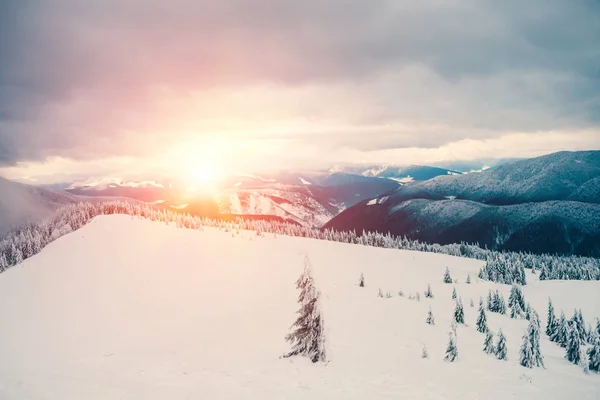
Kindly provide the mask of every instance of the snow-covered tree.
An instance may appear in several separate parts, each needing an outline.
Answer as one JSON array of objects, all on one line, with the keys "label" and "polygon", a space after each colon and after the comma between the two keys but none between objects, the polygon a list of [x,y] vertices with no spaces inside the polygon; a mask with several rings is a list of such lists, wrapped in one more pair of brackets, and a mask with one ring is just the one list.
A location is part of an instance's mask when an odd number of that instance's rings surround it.
[{"label": "snow-covered tree", "polygon": [[434,296],[432,292],[430,284],[428,284],[426,291],[424,293],[426,298],[434,298]]},{"label": "snow-covered tree", "polygon": [[498,333],[498,338],[495,351],[496,357],[500,360],[508,360],[507,352],[506,339],[501,329],[500,329]]},{"label": "snow-covered tree", "polygon": [[484,333],[488,332],[489,328],[488,330],[487,320],[485,312],[483,303],[483,299],[480,299],[478,314],[477,320],[476,323],[476,328],[478,332]]},{"label": "snow-covered tree", "polygon": [[474,307],[474,303],[472,297],[470,300],[470,307]]},{"label": "snow-covered tree", "polygon": [[386,292],[385,297],[387,299],[393,298],[392,297],[392,296],[390,292]]},{"label": "snow-covered tree", "polygon": [[422,350],[421,357],[421,358],[426,359],[428,359],[428,353],[426,345],[425,347],[424,345]]},{"label": "snow-covered tree", "polygon": [[359,279],[359,283],[358,286],[361,287],[365,287],[365,281],[363,273],[362,272]]},{"label": "snow-covered tree", "polygon": [[443,278],[443,282],[447,284],[451,284],[453,282],[450,273],[449,268],[447,267],[444,274]]},{"label": "snow-covered tree", "polygon": [[384,296],[383,292],[382,292],[381,288],[379,288],[378,295],[379,298],[383,298]]},{"label": "snow-covered tree", "polygon": [[580,357],[581,343],[582,341],[580,333],[576,324],[570,321],[568,328],[568,332],[566,348],[566,353],[565,358],[569,361],[575,364],[580,364]]},{"label": "snow-covered tree", "polygon": [[456,303],[453,317],[453,321],[457,323],[458,324],[464,324],[464,310],[462,302],[462,299],[459,299]]},{"label": "snow-covered tree", "polygon": [[551,298],[549,298],[548,302],[547,323],[546,330],[546,334],[548,337],[552,337],[556,329],[556,323],[557,325],[554,309]]},{"label": "snow-covered tree", "polygon": [[453,287],[452,295],[452,299],[455,300],[457,297],[457,293],[455,287]]},{"label": "snow-covered tree", "polygon": [[488,311],[493,312],[495,312],[495,308],[493,295],[491,290],[489,290],[487,298],[487,307]]},{"label": "snow-covered tree", "polygon": [[554,342],[558,344],[562,347],[566,347],[567,343],[568,333],[568,327],[566,317],[563,311],[561,309],[561,317],[557,320],[554,332],[550,339]]},{"label": "snow-covered tree", "polygon": [[450,332],[449,335],[449,340],[446,351],[444,359],[445,361],[454,362],[458,357],[458,350],[456,342],[456,338],[454,333]]},{"label": "snow-covered tree", "polygon": [[600,337],[597,333],[593,335],[592,345],[587,351],[588,366],[589,370],[600,374]]},{"label": "snow-covered tree", "polygon": [[586,350],[582,347],[581,346],[580,355],[580,367],[581,365],[583,371],[586,375],[590,373],[588,356]]},{"label": "snow-covered tree", "polygon": [[300,306],[298,312],[299,316],[292,326],[293,331],[286,336],[286,340],[292,344],[292,350],[283,356],[285,358],[297,355],[305,356],[313,362],[325,361],[326,357],[325,346],[325,337],[323,325],[323,320],[319,306],[320,293],[315,286],[311,271],[310,261],[306,255],[304,262],[304,271],[296,282],[296,286],[300,291],[298,299]]},{"label": "snow-covered tree", "polygon": [[400,289],[400,291],[398,293],[399,297],[404,297],[404,293],[402,289]]},{"label": "snow-covered tree", "polygon": [[489,329],[486,333],[486,336],[484,342],[484,346],[483,351],[487,354],[493,354],[495,353],[495,349],[493,343],[493,334]]},{"label": "snow-covered tree", "polygon": [[420,301],[420,294],[418,291],[415,296],[416,301]]},{"label": "snow-covered tree", "polygon": [[468,274],[465,282],[468,284],[471,284],[471,278],[470,274]]},{"label": "snow-covered tree", "polygon": [[544,367],[544,363],[540,348],[540,338],[539,325],[536,321],[537,317],[536,314],[532,314],[528,327],[523,336],[523,339],[520,351],[520,365],[531,369],[533,366]]},{"label": "snow-covered tree", "polygon": [[496,297],[495,302],[496,304],[497,312],[501,314],[506,314],[506,304],[504,298],[502,294],[501,295],[497,289],[495,295]]},{"label": "snow-covered tree", "polygon": [[430,306],[428,313],[428,315],[426,319],[426,323],[431,325],[435,325],[435,321],[434,317],[432,313],[431,307]]},{"label": "snow-covered tree", "polygon": [[523,317],[525,312],[525,303],[523,294],[521,290],[517,285],[513,284],[511,290],[508,301],[508,307],[511,309],[510,316],[512,318],[518,319]]}]

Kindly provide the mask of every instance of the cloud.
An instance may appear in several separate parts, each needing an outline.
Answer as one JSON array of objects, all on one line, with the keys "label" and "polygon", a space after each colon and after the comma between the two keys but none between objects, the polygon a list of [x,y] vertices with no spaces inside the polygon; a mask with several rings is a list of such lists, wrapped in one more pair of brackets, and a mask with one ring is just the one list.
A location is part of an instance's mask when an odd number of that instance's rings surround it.
[{"label": "cloud", "polygon": [[436,148],[462,140],[488,140],[508,134],[545,131],[579,132],[599,129],[600,119],[600,43],[600,5],[592,0],[573,4],[560,1],[379,1],[310,1],[238,0],[223,2],[200,0],[151,0],[53,1],[23,0],[3,3],[0,12],[0,166],[58,156],[83,160],[118,156],[145,157],[176,142],[199,136],[216,136],[309,145],[315,142],[325,148],[345,148],[362,152],[406,148]]}]

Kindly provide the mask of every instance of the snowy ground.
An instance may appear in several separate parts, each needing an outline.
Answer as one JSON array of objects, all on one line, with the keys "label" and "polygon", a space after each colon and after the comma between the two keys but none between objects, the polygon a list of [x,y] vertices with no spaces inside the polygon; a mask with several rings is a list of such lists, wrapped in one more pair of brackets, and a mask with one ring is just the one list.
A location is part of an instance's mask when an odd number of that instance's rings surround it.
[{"label": "snowy ground", "polygon": [[[436,254],[393,250],[290,237],[258,237],[252,232],[194,231],[125,216],[105,216],[51,244],[39,254],[0,275],[0,399],[282,399],[600,399],[600,375],[584,375],[581,369],[563,360],[563,349],[543,338],[542,348],[547,369],[528,369],[518,366],[518,350],[526,323],[488,312],[489,327],[496,332],[501,326],[508,339],[509,362],[499,361],[481,352],[484,336],[475,330],[477,301],[491,288],[499,287],[507,300],[510,287],[477,281],[474,277],[482,262]],[[316,365],[303,358],[278,359],[289,348],[284,340],[297,311],[295,281],[301,272],[304,253],[309,255],[322,297],[329,363]],[[574,307],[582,308],[586,323],[600,315],[600,282],[538,282],[529,274],[524,296],[538,311],[545,326],[547,297],[552,296],[558,313],[562,307],[570,318]],[[443,361],[453,307],[451,292],[454,286],[464,302],[467,325],[458,327],[459,361],[451,364]],[[445,267],[459,283],[455,285],[441,283]],[[430,305],[437,321],[434,327],[424,323]],[[435,298],[426,300],[422,294],[430,282]],[[377,298],[378,288],[393,293],[392,299]],[[365,273],[366,288],[356,286],[361,272]],[[408,300],[409,293],[421,292],[421,301]],[[430,359],[420,359],[423,344],[427,346]],[[463,283],[470,272],[474,283]],[[472,297],[476,308],[468,307]],[[401,288],[406,297],[397,296]]]}]

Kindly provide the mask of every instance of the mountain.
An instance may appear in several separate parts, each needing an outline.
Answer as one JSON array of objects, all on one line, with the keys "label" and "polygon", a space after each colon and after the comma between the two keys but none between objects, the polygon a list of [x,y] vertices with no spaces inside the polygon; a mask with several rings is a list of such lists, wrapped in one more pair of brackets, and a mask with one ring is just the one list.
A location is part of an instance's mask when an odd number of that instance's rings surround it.
[{"label": "mountain", "polygon": [[493,169],[501,165],[521,160],[524,158],[502,158],[498,159],[494,158],[486,158],[484,159],[479,159],[464,161],[461,160],[440,162],[430,164],[434,166],[464,173],[479,172],[489,169]]},{"label": "mountain", "polygon": [[65,192],[37,187],[11,181],[4,178],[0,177],[0,236],[14,228],[22,225],[30,221],[38,221],[47,217],[51,214],[58,208],[64,205],[75,203],[81,201],[78,197]]},{"label": "mountain", "polygon": [[414,182],[399,187],[394,193],[368,201],[364,201],[346,210],[327,223],[324,227],[340,230],[372,231],[387,232],[429,242],[442,243],[476,242],[494,249],[600,256],[600,152],[596,151],[580,152],[563,152],[503,165],[491,170],[463,175],[438,177],[424,182]]},{"label": "mountain", "polygon": [[401,186],[391,198],[395,201],[422,198],[437,200],[451,197],[458,199],[470,200],[490,204],[503,205],[554,200],[568,200],[592,203],[600,203],[600,151],[582,151],[578,152],[561,152],[502,165],[496,168],[478,173],[439,177],[427,181]]},{"label": "mountain", "polygon": [[360,175],[368,177],[374,177],[391,179],[403,183],[415,181],[425,181],[439,176],[454,175],[460,175],[460,172],[443,168],[417,165],[405,166],[381,165],[370,165],[368,166],[348,166],[335,168],[350,174]]},{"label": "mountain", "polygon": [[[525,368],[519,365],[520,346],[529,321],[487,311],[487,322],[495,337],[501,328],[507,342],[508,360],[504,362],[482,352],[485,335],[476,331],[477,308],[469,307],[494,289],[508,299],[511,286],[477,280],[476,275],[483,262],[437,254],[379,248],[276,235],[257,236],[255,232],[207,228],[195,230],[119,215],[98,217],[83,228],[57,239],[36,255],[0,275],[0,320],[4,328],[0,330],[0,398],[7,400],[26,399],[180,399],[203,398],[244,399],[390,399],[398,396],[413,399],[561,399],[596,400],[600,394],[600,375],[587,374],[564,358],[565,351],[542,334],[540,340],[546,368]],[[281,358],[290,348],[285,339],[296,316],[298,291],[294,283],[302,273],[304,256],[309,257],[322,311],[327,363],[313,363],[302,357]],[[522,288],[525,299],[540,316],[542,331],[546,325],[547,300],[551,298],[557,313],[581,308],[584,321],[591,323],[600,315],[600,281],[540,281],[527,270],[527,285]],[[456,302],[450,297],[454,288],[464,304],[465,324],[456,326],[458,358],[454,363],[443,361]],[[444,284],[441,279],[447,266],[455,284]],[[435,326],[424,323],[430,308],[435,318]],[[425,298],[422,293],[430,283],[434,298]],[[366,287],[356,285],[362,272]],[[391,298],[377,298],[379,289]],[[429,358],[420,358],[425,346]],[[473,283],[464,283],[469,274]],[[420,299],[409,300],[420,292]]]}]

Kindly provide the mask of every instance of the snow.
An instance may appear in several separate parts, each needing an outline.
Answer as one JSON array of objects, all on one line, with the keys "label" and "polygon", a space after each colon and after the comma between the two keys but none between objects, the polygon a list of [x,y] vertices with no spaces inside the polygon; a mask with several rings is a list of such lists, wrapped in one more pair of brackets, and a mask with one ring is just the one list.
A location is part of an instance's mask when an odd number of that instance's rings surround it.
[{"label": "snow", "polygon": [[377,198],[376,198],[369,200],[367,203],[368,206],[377,204]]},{"label": "snow", "polygon": [[301,177],[299,177],[299,181],[300,180],[302,184],[307,185],[311,185],[311,183]]},{"label": "snow", "polygon": [[[510,286],[477,281],[476,274],[483,262],[437,254],[370,247],[310,239],[211,229],[191,230],[121,215],[99,217],[83,228],[53,242],[40,253],[0,275],[0,399],[7,399],[234,399],[483,399],[597,399],[600,395],[600,375],[587,375],[563,358],[563,350],[542,337],[542,347],[547,369],[527,369],[518,365],[519,344],[527,322],[487,312],[489,327],[496,333],[501,326],[507,338],[509,361],[503,362],[482,353],[484,335],[475,330],[476,309],[468,305],[496,287],[508,298]],[[301,272],[305,253],[310,258],[321,295],[329,363],[312,364],[303,358],[278,359],[290,348],[284,339],[297,312],[295,281]],[[528,284],[523,290],[526,300],[538,310],[544,326],[547,297],[551,296],[558,313],[563,307],[569,318],[573,307],[582,308],[586,323],[600,315],[600,281],[538,281],[528,272]],[[458,326],[458,362],[443,362],[454,302],[450,299],[453,286],[463,300],[467,326]],[[457,284],[442,284],[442,276],[447,266]],[[430,305],[436,321],[435,327],[424,323]],[[422,294],[430,282],[435,299],[426,299]],[[394,295],[391,299],[376,298],[379,288]],[[421,292],[421,301],[407,300],[410,293]],[[365,275],[366,288],[356,286],[361,272]],[[420,359],[423,345],[427,346],[429,359]],[[473,284],[464,284],[467,274],[471,274]],[[396,294],[402,288],[405,298]]]},{"label": "snow", "polygon": [[127,181],[120,178],[105,178],[98,181],[93,181],[77,182],[70,185],[67,190],[72,189],[84,188],[100,190],[106,187],[130,187],[134,188],[141,187],[156,187],[163,188],[163,185],[154,181],[149,180],[137,182],[131,181]]}]

